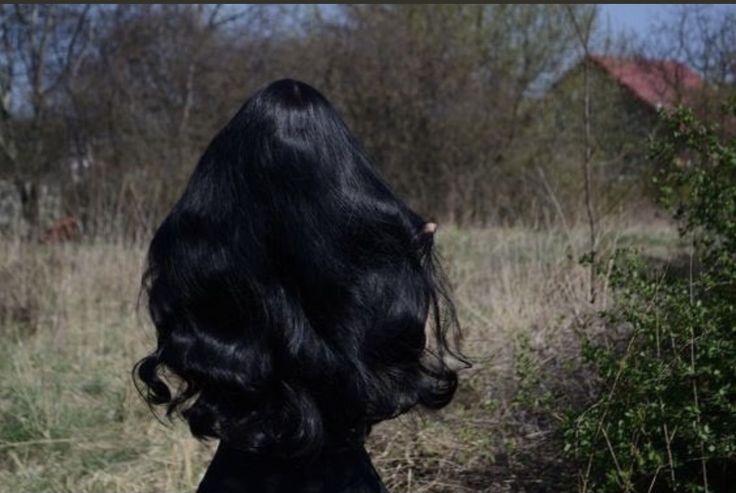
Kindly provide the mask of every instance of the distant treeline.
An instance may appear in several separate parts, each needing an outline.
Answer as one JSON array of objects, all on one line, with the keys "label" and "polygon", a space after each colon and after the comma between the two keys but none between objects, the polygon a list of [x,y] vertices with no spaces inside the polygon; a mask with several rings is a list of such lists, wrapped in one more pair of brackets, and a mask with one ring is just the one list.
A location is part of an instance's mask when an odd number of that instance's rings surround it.
[{"label": "distant treeline", "polygon": [[[336,105],[391,183],[419,210],[440,220],[478,224],[519,219],[549,219],[562,211],[574,216],[582,192],[578,166],[554,167],[561,156],[573,163],[585,156],[585,149],[555,148],[562,126],[551,124],[542,101],[548,87],[583,56],[578,20],[590,20],[591,47],[600,52],[690,57],[700,63],[705,44],[692,42],[696,26],[703,39],[713,39],[706,56],[714,63],[728,59],[736,43],[709,35],[714,31],[734,36],[733,18],[685,6],[667,22],[681,30],[665,29],[646,42],[609,35],[595,5],[447,5],[425,6],[354,5],[330,6],[72,5],[1,5],[0,12],[0,179],[16,184],[23,197],[25,216],[33,224],[38,186],[45,182],[62,187],[64,212],[80,217],[90,230],[102,221],[121,221],[126,229],[149,229],[172,204],[207,143],[252,92],[277,78],[294,77],[314,85]],[[708,79],[721,84],[733,83],[735,67],[722,64],[718,68],[694,66]],[[568,109],[575,119],[583,114],[582,106]],[[606,138],[597,134],[594,144]]]}]

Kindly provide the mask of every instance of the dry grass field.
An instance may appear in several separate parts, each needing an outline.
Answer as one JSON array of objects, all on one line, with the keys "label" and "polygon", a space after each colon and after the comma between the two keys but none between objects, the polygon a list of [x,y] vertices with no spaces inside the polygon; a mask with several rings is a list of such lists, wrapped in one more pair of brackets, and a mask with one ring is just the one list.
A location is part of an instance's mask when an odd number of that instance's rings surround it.
[{"label": "dry grass field", "polygon": [[[0,245],[0,491],[11,493],[58,492],[99,493],[193,492],[214,446],[192,440],[182,422],[166,427],[155,419],[137,395],[130,376],[131,365],[153,345],[153,331],[142,308],[136,309],[138,286],[145,247],[119,241],[97,240],[51,245],[32,245],[8,238]],[[562,474],[548,421],[529,411],[519,393],[558,378],[554,372],[575,355],[575,334],[581,319],[606,305],[609,296],[603,279],[595,306],[588,302],[588,271],[575,260],[586,250],[586,229],[536,231],[522,228],[463,230],[443,226],[437,240],[446,261],[466,335],[464,350],[476,365],[464,373],[456,400],[442,412],[431,415],[413,413],[377,426],[369,441],[370,452],[390,491],[398,493],[450,492],[561,491],[547,482]],[[600,246],[605,253],[620,245],[636,245],[658,256],[666,255],[677,240],[676,230],[665,224],[603,225]]]}]

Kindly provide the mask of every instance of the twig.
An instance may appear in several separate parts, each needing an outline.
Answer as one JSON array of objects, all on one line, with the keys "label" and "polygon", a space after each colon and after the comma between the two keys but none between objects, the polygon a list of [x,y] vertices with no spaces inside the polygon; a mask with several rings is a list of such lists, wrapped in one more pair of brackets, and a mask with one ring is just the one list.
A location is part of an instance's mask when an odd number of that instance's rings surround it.
[{"label": "twig", "polygon": [[596,275],[595,268],[597,235],[596,230],[596,219],[593,209],[591,185],[591,167],[593,152],[591,133],[590,95],[589,72],[590,58],[589,43],[594,14],[588,15],[584,29],[578,22],[571,6],[567,4],[566,9],[574,28],[584,53],[583,70],[583,88],[584,110],[583,114],[584,132],[584,151],[583,170],[585,203],[589,229],[590,252],[590,279],[589,294],[591,303],[595,303],[596,297]]},{"label": "twig", "polygon": [[[699,395],[697,385],[695,348],[696,341],[693,323],[690,325],[690,339],[689,343],[690,351],[690,360],[692,376],[691,380],[693,396],[693,400],[696,411],[696,421],[699,428],[701,425],[701,412],[699,402]],[[701,459],[701,464],[704,492],[709,493],[709,487],[707,471],[707,463],[705,453],[704,440],[700,439]],[[694,250],[694,239],[693,246],[690,250],[689,261],[689,290],[690,304],[693,305],[695,301],[694,296],[693,264]]]},{"label": "twig", "polygon": [[628,482],[621,468],[614,450],[606,431],[604,426],[601,430],[612,458],[615,466],[618,473],[619,478],[626,482],[625,486],[621,484],[617,478],[620,486],[624,486],[628,492],[630,489]]}]

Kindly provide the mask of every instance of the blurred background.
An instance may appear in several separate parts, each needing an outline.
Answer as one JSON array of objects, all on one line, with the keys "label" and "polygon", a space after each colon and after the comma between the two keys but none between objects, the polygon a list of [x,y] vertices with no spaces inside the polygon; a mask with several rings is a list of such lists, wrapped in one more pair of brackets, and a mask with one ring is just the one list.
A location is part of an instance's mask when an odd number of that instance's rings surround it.
[{"label": "blurred background", "polygon": [[[591,458],[570,455],[569,423],[601,395],[602,386],[581,355],[588,337],[605,337],[604,346],[622,354],[610,334],[626,341],[628,324],[610,324],[596,315],[616,305],[610,257],[622,247],[635,247],[650,264],[692,268],[691,244],[678,233],[677,219],[661,200],[659,176],[672,163],[653,158],[653,146],[672,135],[662,114],[686,106],[695,120],[714,127],[713,139],[730,139],[736,126],[721,106],[736,94],[736,9],[732,6],[680,5],[619,6],[595,5],[0,5],[0,473],[0,492],[193,492],[213,447],[193,440],[180,422],[168,430],[150,415],[133,388],[129,369],[154,343],[153,329],[136,303],[147,240],[180,193],[204,148],[251,93],[278,78],[293,77],[315,86],[336,106],[390,183],[418,212],[439,222],[438,245],[445,259],[466,333],[465,351],[477,364],[464,375],[456,402],[436,416],[411,415],[377,426],[369,444],[378,469],[393,492],[488,491],[673,491],[680,465],[663,451],[671,448],[672,429],[666,432],[660,467],[622,466],[611,442],[591,440],[617,465],[609,482],[591,480]],[[705,464],[693,477],[701,491],[719,491]],[[718,452],[733,467],[735,440]],[[627,434],[622,444],[640,443]]]}]

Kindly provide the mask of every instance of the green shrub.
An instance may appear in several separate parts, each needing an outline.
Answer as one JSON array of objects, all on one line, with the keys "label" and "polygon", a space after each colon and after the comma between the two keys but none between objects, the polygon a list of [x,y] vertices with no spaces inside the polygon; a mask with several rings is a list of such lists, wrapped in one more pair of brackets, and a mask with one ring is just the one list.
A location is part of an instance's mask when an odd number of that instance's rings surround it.
[{"label": "green shrub", "polygon": [[[662,115],[666,132],[651,145],[651,157],[662,168],[658,181],[664,203],[673,211],[680,227],[681,238],[690,244],[690,253],[682,260],[680,270],[672,266],[654,269],[631,251],[618,255],[611,280],[615,294],[615,307],[602,315],[611,327],[626,327],[626,337],[620,341],[584,341],[583,357],[600,380],[596,400],[582,412],[570,412],[564,425],[565,449],[578,468],[580,490],[593,492],[648,491],[734,492],[736,475],[736,142],[719,137],[716,129],[702,124],[688,109]],[[736,117],[736,103],[725,108]]]}]

